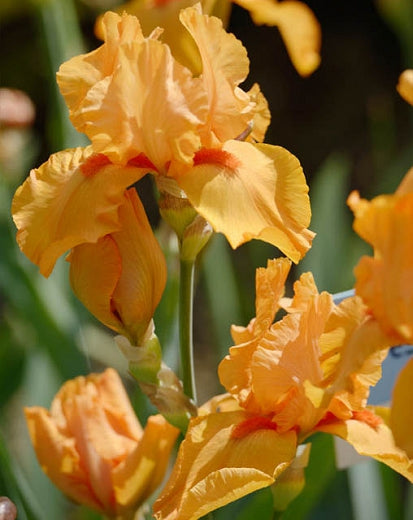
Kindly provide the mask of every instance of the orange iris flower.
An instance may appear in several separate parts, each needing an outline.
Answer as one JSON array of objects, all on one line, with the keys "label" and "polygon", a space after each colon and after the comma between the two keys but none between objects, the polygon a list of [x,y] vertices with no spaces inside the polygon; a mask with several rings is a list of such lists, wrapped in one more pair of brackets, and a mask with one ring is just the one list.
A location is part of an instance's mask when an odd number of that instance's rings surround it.
[{"label": "orange iris flower", "polygon": [[196,77],[172,57],[169,47],[160,41],[161,30],[155,30],[148,38],[144,38],[138,20],[133,16],[108,12],[103,16],[104,44],[94,51],[71,59],[62,65],[58,73],[58,82],[75,127],[90,138],[91,146],[59,152],[32,173],[15,194],[12,211],[18,230],[17,239],[21,249],[48,277],[58,257],[67,250],[85,243],[92,243],[121,229],[119,209],[123,202],[125,190],[148,172],[154,175],[161,190],[187,197],[197,212],[207,220],[215,230],[224,233],[233,247],[255,238],[274,244],[295,261],[299,260],[311,245],[313,233],[307,229],[311,216],[307,186],[301,166],[294,156],[281,147],[254,143],[263,139],[269,120],[268,107],[257,85],[246,93],[237,86],[247,77],[249,63],[245,49],[233,35],[226,33],[219,19],[201,14],[200,9],[193,7],[181,11],[180,20],[195,40],[202,59],[203,73]]},{"label": "orange iris flower", "polygon": [[111,517],[128,518],[153,492],[161,483],[168,464],[170,453],[179,432],[160,415],[150,417],[144,430],[139,424],[117,372],[108,368],[104,373],[78,377],[65,383],[54,398],[50,411],[40,407],[25,408],[25,413],[31,439],[41,466],[53,483],[71,499]]},{"label": "orange iris flower", "polygon": [[[196,520],[207,513],[255,490],[271,485],[294,459],[298,445],[316,432],[325,432],[339,436],[351,443],[358,452],[384,462],[413,482],[413,460],[396,445],[390,429],[373,409],[366,405],[369,389],[381,377],[381,364],[388,351],[387,339],[358,296],[334,305],[331,294],[318,292],[310,273],[304,274],[294,285],[295,294],[293,300],[283,299],[284,284],[291,265],[287,258],[269,262],[267,269],[259,269],[257,273],[256,316],[247,327],[233,327],[232,332],[235,344],[219,367],[220,380],[229,393],[213,399],[201,411],[199,417],[191,419],[187,435],[180,448],[177,460],[169,481],[154,506],[155,518],[165,520]],[[280,321],[272,322],[282,304],[287,313]]]},{"label": "orange iris flower", "polygon": [[371,202],[360,198],[358,192],[351,193],[347,201],[355,216],[353,227],[358,234],[374,248],[374,257],[363,256],[355,269],[356,283],[355,288],[385,332],[392,338],[392,346],[402,343],[413,344],[413,243],[412,239],[413,219],[413,168],[411,168],[394,194],[375,197]]},{"label": "orange iris flower", "polygon": [[[285,0],[281,2],[274,0],[232,0],[232,2],[249,11],[255,24],[260,25],[277,26],[285,43],[290,58],[298,73],[302,76],[308,76],[316,70],[320,63],[321,32],[319,23],[310,8],[304,2]],[[178,14],[181,9],[196,4],[198,0],[131,0],[117,8],[118,13],[125,11],[136,16],[141,20],[144,32],[148,34],[158,25],[165,28],[165,41],[170,45],[175,56],[194,70],[198,70],[199,64],[199,56],[188,33],[178,23]],[[228,19],[231,6],[231,0],[201,0],[201,5],[204,13],[220,17],[225,23]],[[96,26],[97,35],[102,35],[100,19]]]}]

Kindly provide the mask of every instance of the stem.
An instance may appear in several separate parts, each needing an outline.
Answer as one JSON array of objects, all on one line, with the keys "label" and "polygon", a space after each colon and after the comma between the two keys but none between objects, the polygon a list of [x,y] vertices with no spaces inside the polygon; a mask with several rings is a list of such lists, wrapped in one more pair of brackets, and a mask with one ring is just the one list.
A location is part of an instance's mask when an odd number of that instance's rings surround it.
[{"label": "stem", "polygon": [[274,510],[272,520],[281,520],[282,518],[283,512]]},{"label": "stem", "polygon": [[181,364],[184,393],[189,397],[195,401],[196,399],[193,356],[193,338],[192,334],[193,322],[193,296],[194,274],[194,268],[195,262],[180,259],[180,283],[179,306],[179,318],[180,346]]}]

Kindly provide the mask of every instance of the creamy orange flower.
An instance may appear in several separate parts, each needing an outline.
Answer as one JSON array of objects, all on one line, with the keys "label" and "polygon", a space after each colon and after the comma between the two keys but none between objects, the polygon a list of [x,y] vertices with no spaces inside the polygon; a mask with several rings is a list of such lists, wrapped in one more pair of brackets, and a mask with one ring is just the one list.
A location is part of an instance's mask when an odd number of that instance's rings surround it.
[{"label": "creamy orange flower", "polygon": [[[310,8],[302,2],[285,0],[281,2],[274,0],[233,0],[231,1],[249,11],[254,22],[258,25],[264,24],[278,27],[283,38],[292,62],[299,74],[303,76],[308,76],[320,65],[321,33],[319,23]],[[132,0],[116,8],[119,13],[125,11],[138,17],[141,21],[144,33],[149,34],[155,27],[160,26],[165,28],[165,41],[170,45],[175,56],[183,63],[187,64],[196,72],[199,68],[199,55],[195,46],[178,22],[178,14],[180,10],[188,6],[196,4],[197,0],[169,0],[162,1],[142,0]],[[220,17],[226,23],[229,17],[231,0],[201,0],[204,13]],[[99,20],[96,29],[98,36],[102,34],[101,20]]]},{"label": "creamy orange flower", "polygon": [[[403,450],[397,447],[389,427],[366,405],[369,389],[381,377],[381,364],[387,353],[387,340],[358,297],[349,298],[336,306],[328,292],[319,294],[310,273],[304,274],[294,287],[295,295],[292,300],[283,299],[284,284],[291,263],[284,259],[269,262],[267,269],[258,270],[256,316],[246,328],[236,327],[232,332],[236,344],[219,366],[220,380],[229,393],[208,403],[197,419],[191,420],[187,435],[180,448],[175,466],[169,481],[154,506],[155,518],[165,520],[196,520],[210,511],[257,489],[271,485],[294,459],[298,445],[316,432],[327,432],[344,438],[362,454],[371,456],[387,464],[413,482],[413,462]],[[282,304],[288,312],[281,320],[271,323]]]},{"label": "creamy orange flower", "polygon": [[58,73],[59,86],[68,105],[71,119],[75,127],[90,138],[92,146],[57,153],[38,169],[34,170],[15,194],[12,210],[18,233],[17,239],[22,250],[48,277],[57,258],[67,250],[84,243],[94,243],[104,236],[120,230],[119,209],[123,202],[125,190],[148,172],[154,174],[160,190],[188,198],[195,209],[217,231],[224,233],[233,248],[254,238],[272,243],[297,262],[310,247],[313,233],[307,229],[311,216],[307,185],[299,161],[284,148],[254,143],[263,138],[270,119],[267,105],[257,85],[246,93],[238,87],[248,74],[248,61],[245,50],[235,37],[226,33],[218,19],[202,15],[199,8],[187,8],[180,16],[183,25],[193,37],[202,59],[203,71],[198,77],[174,59],[168,46],[160,41],[161,31],[157,30],[144,39],[138,20],[132,16],[106,13],[103,18],[104,44],[93,52],[75,57],[62,65]]},{"label": "creamy orange flower", "polygon": [[355,215],[353,227],[358,234],[374,248],[374,257],[363,256],[355,268],[356,284],[356,293],[361,296],[366,304],[385,331],[392,339],[393,346],[402,343],[413,344],[413,243],[412,239],[413,219],[413,168],[411,168],[394,194],[375,197],[371,202],[360,198],[357,192],[350,193],[348,203]]},{"label": "creamy orange flower", "polygon": [[73,500],[107,515],[121,517],[139,507],[161,483],[168,463],[170,453],[179,432],[160,415],[150,417],[144,430],[139,423],[131,406],[118,374],[111,368],[100,374],[91,374],[86,377],[78,377],[65,383],[54,398],[50,411],[40,407],[25,408],[25,412],[30,434],[40,465],[54,484]]},{"label": "creamy orange flower", "polygon": [[119,208],[119,216],[120,230],[104,236],[95,243],[87,243],[76,246],[67,259],[71,262],[70,277],[72,287],[77,296],[100,321],[117,332],[128,337],[133,345],[141,345],[163,292],[166,281],[166,263],[159,245],[154,236],[143,207],[134,188],[130,188],[124,195],[124,202]]}]

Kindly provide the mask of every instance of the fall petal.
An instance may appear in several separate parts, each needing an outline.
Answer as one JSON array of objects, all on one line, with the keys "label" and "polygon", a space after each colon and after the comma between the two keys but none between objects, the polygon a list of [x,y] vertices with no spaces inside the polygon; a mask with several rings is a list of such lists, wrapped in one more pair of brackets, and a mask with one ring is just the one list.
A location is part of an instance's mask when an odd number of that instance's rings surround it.
[{"label": "fall petal", "polygon": [[408,457],[405,452],[396,446],[393,436],[389,427],[384,424],[380,424],[374,428],[362,421],[354,420],[348,420],[343,422],[339,422],[318,427],[317,430],[339,436],[348,442],[355,448],[358,453],[371,457],[387,465],[408,479],[413,483],[413,460]]},{"label": "fall petal", "polygon": [[269,0],[234,0],[234,2],[249,11],[255,24],[263,24],[271,26],[278,26],[285,43],[287,50],[294,65],[299,74],[303,76],[308,76],[319,66],[320,61],[321,32],[319,23],[310,8],[302,2],[285,0],[281,2]]},{"label": "fall petal", "polygon": [[287,466],[294,457],[296,448],[296,437],[293,432],[282,436],[270,428],[253,430],[238,437],[234,432],[236,426],[251,416],[244,411],[239,412],[225,412],[204,416],[191,420],[186,438],[181,445],[173,472],[159,499],[154,504],[155,518],[165,520],[195,520],[211,511],[258,489],[270,485]]},{"label": "fall petal", "polygon": [[118,215],[118,208],[123,199],[123,193],[127,186],[135,182],[145,174],[146,170],[138,168],[113,166],[104,156],[94,155],[89,147],[68,150],[52,155],[49,160],[37,169],[32,170],[30,176],[17,190],[13,200],[12,208],[13,218],[18,229],[17,240],[21,249],[31,261],[38,265],[42,274],[49,276],[58,257],[71,248],[85,242],[95,242],[101,237],[119,228]]},{"label": "fall petal", "polygon": [[267,145],[253,145],[249,143],[236,141],[228,141],[221,150],[202,150],[195,160],[195,166],[178,177],[177,181],[194,207],[212,226],[215,230],[224,234],[233,248],[254,238],[268,242],[278,247],[296,263],[301,258],[311,245],[313,233],[306,228],[310,221],[311,213],[305,178],[298,160],[284,148]]},{"label": "fall petal", "polygon": [[411,387],[413,376],[413,359],[410,359],[399,374],[393,389],[392,402],[390,417],[390,425],[397,445],[404,450],[411,459],[413,459],[413,396]]},{"label": "fall petal", "polygon": [[123,507],[136,503],[143,503],[160,484],[163,478],[168,464],[171,451],[180,430],[170,425],[161,415],[149,417],[142,437],[137,447],[112,473],[117,503]]}]

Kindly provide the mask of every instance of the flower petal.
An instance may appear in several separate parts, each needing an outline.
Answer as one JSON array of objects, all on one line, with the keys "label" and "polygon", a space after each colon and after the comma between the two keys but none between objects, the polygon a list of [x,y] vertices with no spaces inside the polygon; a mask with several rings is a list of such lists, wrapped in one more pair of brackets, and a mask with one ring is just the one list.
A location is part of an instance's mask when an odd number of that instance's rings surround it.
[{"label": "flower petal", "polygon": [[161,415],[149,416],[142,438],[136,448],[112,473],[117,503],[123,508],[138,503],[143,503],[161,483],[168,465],[171,450],[179,433],[178,429],[169,424]]},{"label": "flower petal", "polygon": [[404,450],[411,459],[413,459],[413,395],[412,391],[413,369],[413,359],[410,359],[399,374],[393,390],[391,411],[390,418],[390,425],[397,445]]},{"label": "flower petal", "polygon": [[249,11],[255,24],[265,24],[271,26],[278,26],[285,43],[287,50],[294,65],[299,74],[303,76],[308,76],[319,66],[320,61],[321,32],[319,23],[310,8],[302,2],[285,0],[281,2],[270,0],[232,0],[237,4]]},{"label": "flower petal", "polygon": [[413,191],[408,192],[410,181],[408,175],[395,195],[382,195],[375,198],[370,202],[359,198],[358,193],[354,192],[350,195],[348,202],[355,215],[354,228],[359,235],[374,247],[374,257],[363,256],[355,269],[356,280],[356,293],[360,295],[387,334],[393,338],[393,346],[402,343],[413,343],[413,292],[411,288],[413,284],[412,272],[413,258],[413,243],[411,236],[413,225]]},{"label": "flower petal", "polygon": [[216,413],[192,419],[185,439],[181,445],[173,472],[160,497],[154,504],[155,518],[165,520],[195,520],[213,510],[274,482],[275,478],[286,468],[295,455],[296,447],[296,435],[291,432],[281,436],[272,428],[245,430],[240,436],[233,434],[236,427],[251,416],[244,411]]},{"label": "flower petal", "polygon": [[84,242],[95,242],[101,237],[119,228],[118,207],[122,203],[124,190],[143,176],[148,169],[129,167],[120,167],[112,165],[103,155],[93,155],[91,147],[63,151],[53,155],[39,168],[31,171],[30,177],[17,190],[13,200],[12,209],[14,221],[18,229],[17,240],[21,249],[31,261],[38,265],[42,274],[47,277],[51,272],[58,257],[71,248]]},{"label": "flower petal", "polygon": [[[234,35],[226,32],[223,27],[222,21],[215,17],[210,17],[201,14],[200,10],[199,6],[181,11],[180,20],[195,40],[201,56],[202,64],[202,73],[201,78],[208,96],[209,106],[207,128],[207,133],[212,132],[220,142],[235,138],[246,130],[249,122],[252,118],[252,107],[249,96],[237,87],[247,77],[249,69],[249,62],[246,50],[240,41],[236,39]],[[205,136],[203,143],[208,147],[214,144]]]},{"label": "flower petal", "polygon": [[45,408],[36,407],[25,408],[25,414],[32,443],[35,449],[37,458],[43,470],[58,488],[72,499],[104,513],[104,506],[94,494],[91,489],[88,480],[88,476],[77,452],[74,439],[61,433]]},{"label": "flower petal", "polygon": [[396,446],[393,436],[389,427],[384,424],[380,424],[375,428],[362,421],[352,419],[344,422],[336,422],[319,426],[317,430],[339,436],[348,442],[355,448],[358,453],[371,457],[387,465],[405,477],[413,483],[413,460],[408,457],[405,452]]},{"label": "flower petal", "polygon": [[[143,152],[161,172],[165,169],[165,164],[174,159],[183,162],[190,162],[193,155],[200,145],[196,129],[206,115],[206,96],[202,89],[199,78],[193,78],[191,72],[173,59],[169,47],[152,37],[145,39],[137,38],[133,41],[119,39],[105,43],[101,46],[99,55],[92,54],[94,65],[101,74],[102,79],[89,84],[82,91],[84,97],[72,110],[72,120],[79,130],[85,133],[91,140],[95,150],[105,154],[114,162],[123,164]],[[76,58],[62,65],[58,76],[63,93],[67,82],[74,82],[73,69],[79,68],[78,76],[86,75],[89,55],[85,55],[82,59]],[[118,24],[127,27],[136,24],[136,18],[125,14],[121,17],[112,13],[112,17],[117,17]],[[109,69],[106,60],[113,64]]]},{"label": "flower petal", "polygon": [[201,150],[195,160],[195,166],[177,177],[177,181],[194,207],[212,226],[215,230],[224,234],[233,248],[254,238],[268,242],[276,246],[296,263],[309,248],[314,234],[307,229],[311,216],[308,194],[308,189],[303,172],[298,160],[286,150],[280,147],[235,141],[228,141],[221,150]]}]

